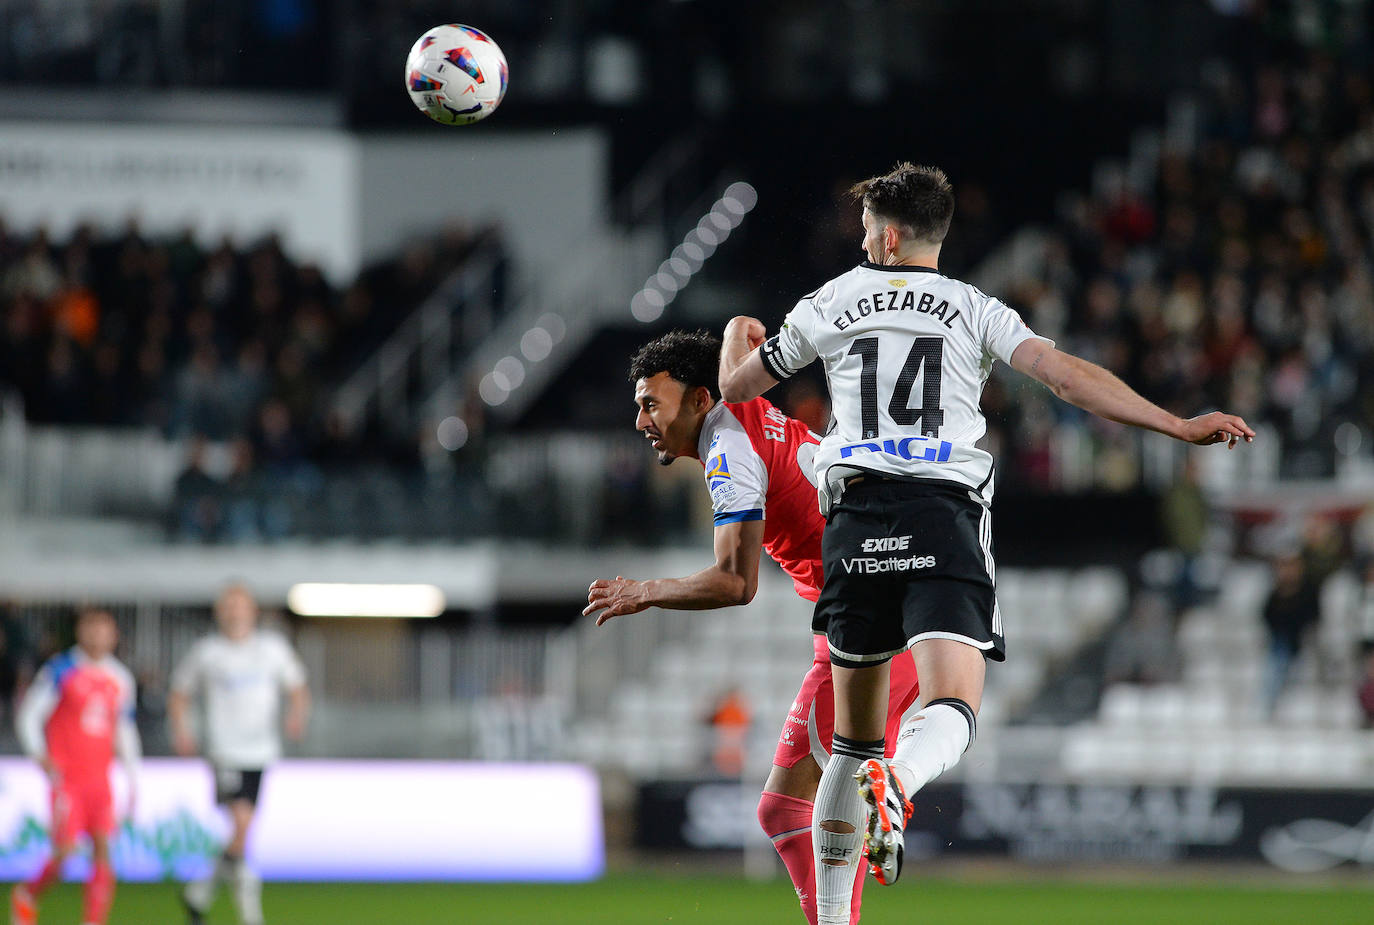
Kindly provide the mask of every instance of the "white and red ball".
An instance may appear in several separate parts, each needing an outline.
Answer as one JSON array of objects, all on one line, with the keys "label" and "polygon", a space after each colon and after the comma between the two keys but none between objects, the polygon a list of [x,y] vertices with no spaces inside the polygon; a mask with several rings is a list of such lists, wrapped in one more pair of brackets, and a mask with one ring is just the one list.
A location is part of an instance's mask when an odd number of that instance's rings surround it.
[{"label": "white and red ball", "polygon": [[465,125],[484,119],[496,109],[505,95],[508,81],[508,64],[497,43],[480,30],[464,25],[450,24],[433,27],[420,37],[409,52],[405,69],[405,86],[416,107],[435,121],[451,125]]}]

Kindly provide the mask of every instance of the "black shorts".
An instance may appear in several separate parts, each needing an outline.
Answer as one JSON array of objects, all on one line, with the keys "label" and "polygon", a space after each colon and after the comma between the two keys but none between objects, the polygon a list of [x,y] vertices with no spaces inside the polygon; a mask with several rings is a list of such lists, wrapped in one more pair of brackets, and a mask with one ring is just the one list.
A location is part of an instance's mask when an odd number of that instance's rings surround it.
[{"label": "black shorts", "polygon": [[260,769],[215,768],[216,794],[216,803],[224,805],[239,801],[246,801],[256,806],[258,800],[264,771]]},{"label": "black shorts", "polygon": [[990,510],[967,489],[949,483],[865,479],[848,487],[832,510],[823,535],[824,586],[814,612],[813,629],[828,636],[832,664],[855,669],[882,663],[922,639],[941,638],[963,642],[982,650],[987,658],[998,661],[1006,659],[1000,613],[996,605]]}]

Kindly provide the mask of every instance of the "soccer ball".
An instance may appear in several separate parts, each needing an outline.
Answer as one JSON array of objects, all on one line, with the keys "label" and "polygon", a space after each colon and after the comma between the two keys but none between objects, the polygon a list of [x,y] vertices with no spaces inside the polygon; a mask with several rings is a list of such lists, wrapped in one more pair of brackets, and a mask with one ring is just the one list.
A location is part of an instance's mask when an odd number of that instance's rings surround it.
[{"label": "soccer ball", "polygon": [[508,62],[497,44],[479,30],[465,25],[452,24],[436,26],[424,33],[411,48],[405,65],[405,82],[408,93],[418,109],[436,121],[447,125],[464,125],[482,120],[494,111],[505,95],[508,81]]}]

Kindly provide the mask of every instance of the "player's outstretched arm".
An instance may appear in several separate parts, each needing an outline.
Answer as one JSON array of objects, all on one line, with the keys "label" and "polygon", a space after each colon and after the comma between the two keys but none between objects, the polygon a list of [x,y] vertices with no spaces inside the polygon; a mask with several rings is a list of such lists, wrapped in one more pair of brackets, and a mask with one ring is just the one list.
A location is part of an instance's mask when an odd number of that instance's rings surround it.
[{"label": "player's outstretched arm", "polygon": [[762,547],[764,520],[725,524],[715,528],[716,564],[689,576],[670,579],[653,579],[641,581],[619,577],[612,580],[598,579],[591,584],[583,614],[588,615],[600,611],[596,625],[601,625],[614,617],[637,613],[654,606],[670,609],[705,610],[750,603],[757,589],[758,568]]},{"label": "player's outstretched arm", "polygon": [[1233,449],[1239,440],[1252,441],[1256,433],[1238,416],[1218,411],[1184,420],[1150,402],[1105,368],[1057,349],[1043,339],[1031,338],[1021,343],[1012,354],[1011,365],[1019,371],[1045,384],[1060,398],[1106,419],[1155,431],[1186,442],[1203,445],[1225,442]]},{"label": "player's outstretched arm", "polygon": [[193,756],[197,750],[197,743],[191,731],[189,718],[190,708],[190,695],[174,686],[168,696],[167,706],[168,718],[171,729],[174,749],[179,756]]},{"label": "player's outstretched arm", "polygon": [[719,386],[723,400],[731,403],[748,401],[761,395],[779,382],[766,369],[757,349],[764,341],[767,332],[762,322],[748,316],[735,316],[727,325],[723,334],[719,375]]}]

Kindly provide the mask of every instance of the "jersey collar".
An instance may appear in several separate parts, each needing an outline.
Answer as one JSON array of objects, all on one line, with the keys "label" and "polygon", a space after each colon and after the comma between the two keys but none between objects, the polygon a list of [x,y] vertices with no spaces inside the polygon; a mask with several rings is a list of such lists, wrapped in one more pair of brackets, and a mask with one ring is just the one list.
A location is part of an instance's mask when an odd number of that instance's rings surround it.
[{"label": "jersey collar", "polygon": [[933,273],[937,275],[941,275],[938,269],[926,266],[906,265],[889,265],[879,264],[866,260],[861,262],[860,266],[869,269],[885,272],[920,272]]},{"label": "jersey collar", "polygon": [[698,441],[698,459],[704,464],[708,457],[710,448],[718,431],[722,419],[726,413],[725,401],[718,401],[707,413],[704,417]]}]

